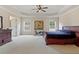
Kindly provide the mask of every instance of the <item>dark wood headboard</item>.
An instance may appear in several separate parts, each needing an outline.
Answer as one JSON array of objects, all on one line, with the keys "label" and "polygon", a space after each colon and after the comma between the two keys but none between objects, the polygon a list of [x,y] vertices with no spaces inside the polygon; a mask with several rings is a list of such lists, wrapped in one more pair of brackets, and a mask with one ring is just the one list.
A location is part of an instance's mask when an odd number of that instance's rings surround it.
[{"label": "dark wood headboard", "polygon": [[77,32],[79,32],[79,26],[64,26],[63,25],[62,30],[71,30]]}]

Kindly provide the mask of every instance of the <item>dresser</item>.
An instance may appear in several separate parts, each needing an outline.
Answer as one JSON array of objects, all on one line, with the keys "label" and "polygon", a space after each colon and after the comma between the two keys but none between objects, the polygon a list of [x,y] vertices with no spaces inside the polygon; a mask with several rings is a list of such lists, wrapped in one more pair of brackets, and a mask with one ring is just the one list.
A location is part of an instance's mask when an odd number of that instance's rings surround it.
[{"label": "dresser", "polygon": [[13,30],[9,29],[0,29],[0,46],[5,44],[11,41],[11,31]]}]

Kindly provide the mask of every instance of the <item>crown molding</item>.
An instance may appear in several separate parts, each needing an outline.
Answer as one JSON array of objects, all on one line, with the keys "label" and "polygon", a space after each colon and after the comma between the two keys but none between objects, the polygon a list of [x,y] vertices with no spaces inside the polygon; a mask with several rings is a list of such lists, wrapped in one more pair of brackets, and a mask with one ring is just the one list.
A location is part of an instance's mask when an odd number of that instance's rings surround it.
[{"label": "crown molding", "polygon": [[79,8],[79,6],[77,5],[71,5],[67,7],[62,9],[58,14],[59,14],[59,16],[64,14],[68,12],[70,12],[78,8]]},{"label": "crown molding", "polygon": [[0,8],[13,15],[16,16],[20,17],[22,15],[17,11],[13,10],[13,9],[2,6],[0,6]]}]

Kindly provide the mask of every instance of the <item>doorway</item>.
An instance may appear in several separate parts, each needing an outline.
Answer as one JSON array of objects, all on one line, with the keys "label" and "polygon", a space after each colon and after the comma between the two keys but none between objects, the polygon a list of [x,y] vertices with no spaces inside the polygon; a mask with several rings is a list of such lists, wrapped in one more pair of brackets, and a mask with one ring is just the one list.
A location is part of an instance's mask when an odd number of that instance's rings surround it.
[{"label": "doorway", "polygon": [[16,17],[10,16],[10,25],[12,26],[10,26],[12,30],[12,36],[17,36],[17,21]]}]

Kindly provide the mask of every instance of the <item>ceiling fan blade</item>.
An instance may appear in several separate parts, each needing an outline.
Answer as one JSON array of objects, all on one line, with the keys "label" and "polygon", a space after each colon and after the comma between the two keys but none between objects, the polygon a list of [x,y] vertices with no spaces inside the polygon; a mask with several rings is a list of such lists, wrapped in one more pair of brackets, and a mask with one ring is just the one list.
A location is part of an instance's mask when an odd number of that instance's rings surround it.
[{"label": "ceiling fan blade", "polygon": [[41,9],[41,5],[36,5],[37,9],[41,10],[39,9]]},{"label": "ceiling fan blade", "polygon": [[40,5],[36,5],[37,8],[38,6],[38,8],[42,6]]},{"label": "ceiling fan blade", "polygon": [[38,6],[41,8],[41,5]]},{"label": "ceiling fan blade", "polygon": [[48,7],[43,7],[43,9],[48,9]]},{"label": "ceiling fan blade", "polygon": [[47,11],[43,10],[41,11],[45,12]]},{"label": "ceiling fan blade", "polygon": [[48,7],[44,7],[41,5],[36,5],[37,8],[32,10],[38,10],[36,12],[38,13],[40,10],[44,12],[47,12],[43,9],[48,9]]},{"label": "ceiling fan blade", "polygon": [[40,10],[35,11],[38,13],[39,11]]},{"label": "ceiling fan blade", "polygon": [[36,5],[36,7],[39,7],[39,5]]}]

